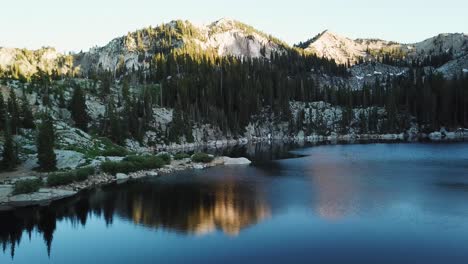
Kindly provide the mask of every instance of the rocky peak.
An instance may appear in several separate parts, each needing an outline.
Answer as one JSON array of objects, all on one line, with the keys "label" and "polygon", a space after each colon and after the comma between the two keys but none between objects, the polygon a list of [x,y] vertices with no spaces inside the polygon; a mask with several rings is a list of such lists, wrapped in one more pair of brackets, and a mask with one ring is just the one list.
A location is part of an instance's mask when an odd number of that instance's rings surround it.
[{"label": "rocky peak", "polygon": [[353,40],[348,38],[332,32],[328,30],[325,30],[314,38],[307,42],[303,47],[305,51],[316,54],[317,56],[335,60],[338,64],[344,64],[348,62],[355,62],[359,58],[365,56],[365,48]]},{"label": "rocky peak", "polygon": [[449,52],[452,53],[455,58],[458,58],[468,54],[468,35],[461,33],[444,33],[431,38],[425,40],[421,42],[410,45],[414,47],[417,53],[421,55],[438,55]]},{"label": "rocky peak", "polygon": [[225,27],[234,28],[237,24],[241,23],[236,20],[229,18],[222,18],[218,20],[212,23],[211,23],[210,27]]}]

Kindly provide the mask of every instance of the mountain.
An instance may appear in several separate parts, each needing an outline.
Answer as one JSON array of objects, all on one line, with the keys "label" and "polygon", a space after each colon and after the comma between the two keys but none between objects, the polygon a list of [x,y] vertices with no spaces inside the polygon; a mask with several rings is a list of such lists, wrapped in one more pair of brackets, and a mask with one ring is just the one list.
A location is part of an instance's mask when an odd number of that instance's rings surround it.
[{"label": "mountain", "polygon": [[188,21],[177,20],[166,24],[137,31],[115,39],[105,46],[92,49],[88,52],[79,54],[75,58],[78,66],[85,70],[95,67],[101,67],[107,70],[114,70],[125,65],[127,69],[149,67],[149,62],[157,52],[167,53],[172,50],[179,49],[190,51],[195,51],[199,50],[210,51],[219,56],[252,57],[260,57],[269,58],[272,53],[277,52],[281,53],[291,48],[287,44],[271,36],[257,30],[252,27],[232,19],[222,19],[207,25],[195,25]]},{"label": "mountain", "polygon": [[[114,39],[102,47],[95,47],[86,52],[70,55],[62,54],[49,47],[33,51],[24,49],[8,48],[0,48],[0,73],[17,78],[27,79],[39,71],[50,74],[62,75],[67,74],[83,74],[100,69],[107,70],[114,72],[135,69],[145,70],[149,68],[151,61],[157,53],[169,54],[174,51],[187,52],[194,54],[200,51],[209,52],[217,56],[231,56],[238,57],[263,58],[270,59],[272,52],[281,54],[293,49],[289,45],[278,39],[236,20],[224,18],[206,25],[196,25],[188,21],[177,20],[154,27],[145,28]],[[446,76],[450,76],[467,68],[468,38],[467,34],[442,34],[414,44],[402,44],[394,42],[376,39],[353,39],[345,37],[327,30],[307,41],[295,46],[296,50],[333,60],[339,64],[363,64],[367,62],[380,63],[394,67],[391,72],[383,71],[383,75],[390,73],[394,75],[403,71],[411,64],[416,64],[422,67],[429,66]],[[381,67],[368,71],[361,71],[372,67],[364,66],[350,71],[353,77],[366,78],[375,71],[380,72]]]},{"label": "mountain", "polygon": [[49,47],[45,47],[37,50],[32,50],[13,48],[4,48],[0,47],[0,72],[8,72],[15,79],[28,78],[35,73],[39,71],[49,74],[59,74],[57,75],[66,74],[72,72],[74,67],[72,55],[65,55],[58,52],[53,48]]},{"label": "mountain", "polygon": [[150,27],[133,32],[129,32],[126,36],[115,38],[103,47],[95,47],[86,52],[70,55],[61,54],[53,48],[44,48],[37,50],[31,50],[11,48],[0,48],[0,72],[7,72],[14,75],[24,75],[25,78],[29,78],[40,70],[50,74],[54,72],[58,74],[77,73],[83,73],[101,68],[105,70],[113,71],[124,66],[128,69],[145,69],[149,67],[149,63],[156,53],[168,53],[176,49],[195,52],[199,50],[210,51],[219,56],[252,57],[270,58],[271,54],[276,52],[281,53],[291,49],[287,44],[250,26],[235,20],[225,18],[206,25],[195,25],[188,21],[177,20],[169,23],[154,27]]},{"label": "mountain", "polygon": [[442,34],[417,43],[409,44],[404,44],[377,39],[358,39],[354,40],[329,31],[325,31],[315,37],[297,46],[312,54],[316,54],[317,56],[335,60],[338,64],[343,64],[347,63],[354,64],[360,61],[376,60],[380,57],[389,56],[390,58],[411,61],[423,61],[432,57],[439,57],[444,56],[444,62],[462,57],[468,53],[468,35],[464,34]]}]

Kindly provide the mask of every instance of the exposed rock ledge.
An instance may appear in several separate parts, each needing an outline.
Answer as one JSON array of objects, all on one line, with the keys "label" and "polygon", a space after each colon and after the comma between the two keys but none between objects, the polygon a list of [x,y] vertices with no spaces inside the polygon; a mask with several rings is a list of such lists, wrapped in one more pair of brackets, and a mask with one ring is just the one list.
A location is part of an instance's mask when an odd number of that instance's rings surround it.
[{"label": "exposed rock ledge", "polygon": [[[121,183],[125,182],[130,179],[137,179],[147,177],[155,177],[177,171],[192,169],[202,169],[222,165],[247,165],[251,163],[249,159],[243,158],[216,157],[211,163],[194,163],[189,159],[171,161],[171,165],[167,165],[160,169],[148,171],[143,171],[127,174],[119,173],[115,176],[102,173],[92,176],[87,180],[83,182],[68,184],[70,185],[48,188],[41,188],[38,192],[27,194],[13,195],[13,187],[12,183],[0,185],[0,211],[6,211],[21,207],[36,206],[46,206],[54,201],[64,199],[75,195],[84,190],[108,184],[116,182]],[[33,177],[26,177],[29,179]]]},{"label": "exposed rock ledge", "polygon": [[0,187],[0,211],[9,210],[19,207],[36,206],[45,206],[49,204],[53,201],[62,199],[73,196],[78,193],[76,191],[61,189],[46,188],[42,188],[37,192],[29,194],[11,195],[13,191],[13,185],[4,185]]},{"label": "exposed rock ledge", "polygon": [[251,164],[251,161],[245,158],[235,158],[223,157],[224,165],[247,165]]}]

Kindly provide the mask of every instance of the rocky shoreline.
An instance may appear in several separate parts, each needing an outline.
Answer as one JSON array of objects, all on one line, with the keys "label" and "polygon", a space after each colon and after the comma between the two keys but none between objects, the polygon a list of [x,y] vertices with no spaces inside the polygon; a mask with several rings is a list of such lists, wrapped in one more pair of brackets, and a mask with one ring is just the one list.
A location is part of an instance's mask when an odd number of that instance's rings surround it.
[{"label": "rocky shoreline", "polygon": [[342,134],[333,133],[329,136],[318,135],[316,134],[305,136],[304,133],[299,133],[295,136],[279,137],[275,137],[270,135],[266,136],[252,137],[248,138],[215,140],[206,142],[187,143],[183,144],[159,145],[153,150],[157,152],[167,151],[194,150],[200,148],[216,149],[221,148],[246,145],[250,143],[254,144],[267,142],[274,143],[280,142],[285,143],[297,142],[300,143],[315,143],[328,142],[351,141],[367,140],[390,141],[407,141],[414,142],[419,140],[438,141],[463,140],[468,139],[468,129],[464,128],[461,128],[455,131],[447,131],[443,128],[439,131],[435,131],[431,133],[421,133],[416,130],[411,129],[405,132],[392,134],[354,134],[356,133],[341,135]]},{"label": "rocky shoreline", "polygon": [[[226,157],[216,157],[211,163],[194,163],[189,159],[179,160],[173,160],[171,164],[159,169],[147,171],[141,171],[133,173],[112,175],[101,173],[91,176],[88,180],[81,182],[75,182],[65,186],[42,188],[37,192],[30,194],[13,195],[14,183],[18,180],[28,179],[32,177],[26,177],[0,182],[0,211],[10,210],[21,207],[36,206],[44,206],[49,204],[54,201],[71,197],[82,191],[113,183],[121,183],[131,179],[138,179],[146,177],[156,177],[178,171],[194,169],[202,169],[222,165],[245,164],[250,164],[250,161],[243,159],[233,159]],[[214,149],[219,149],[236,146],[242,146],[252,143],[267,143],[272,144],[277,142],[286,143],[297,143],[348,142],[372,140],[393,142],[396,141],[405,141],[414,142],[420,140],[437,141],[464,140],[468,139],[468,129],[458,129],[457,131],[449,132],[444,129],[428,134],[420,133],[416,130],[410,130],[403,133],[395,134],[351,134],[341,135],[333,133],[329,136],[314,135],[306,136],[302,133],[298,133],[298,135],[279,138],[269,135],[265,137],[258,137],[242,138],[234,140],[225,139],[213,141],[182,144],[160,145],[155,148],[149,149],[141,149],[137,152],[144,153],[152,153],[164,151],[172,152],[196,150],[201,148]],[[93,165],[99,166],[99,163]]]},{"label": "rocky shoreline", "polygon": [[15,181],[23,179],[20,178],[0,185],[0,211],[7,211],[22,207],[45,206],[49,205],[51,202],[71,197],[83,191],[102,186],[115,183],[123,183],[132,179],[139,179],[147,177],[158,177],[179,171],[194,169],[202,169],[224,165],[248,165],[252,162],[245,158],[216,157],[210,163],[197,163],[193,162],[188,158],[181,160],[174,160],[169,164],[159,169],[135,172],[128,174],[119,173],[114,176],[106,173],[98,173],[89,177],[86,181],[80,182],[76,182],[63,186],[40,188],[36,193],[13,195]]}]

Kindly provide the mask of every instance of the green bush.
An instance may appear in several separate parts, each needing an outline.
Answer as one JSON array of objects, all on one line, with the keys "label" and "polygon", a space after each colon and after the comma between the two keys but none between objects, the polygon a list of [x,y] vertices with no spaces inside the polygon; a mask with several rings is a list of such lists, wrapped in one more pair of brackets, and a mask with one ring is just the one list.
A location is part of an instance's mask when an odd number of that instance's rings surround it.
[{"label": "green bush", "polygon": [[56,172],[58,173],[53,173],[48,175],[47,181],[47,185],[50,186],[60,186],[69,184],[75,181],[75,174],[72,172]]},{"label": "green bush", "polygon": [[172,159],[170,154],[166,153],[160,153],[162,154],[158,154],[157,157],[161,158],[165,163],[165,164],[169,165],[170,164]]},{"label": "green bush", "polygon": [[102,156],[109,157],[123,157],[127,155],[128,155],[128,151],[124,148],[120,146],[115,145],[105,150],[101,153]]},{"label": "green bush", "polygon": [[151,169],[155,168],[159,168],[165,165],[165,161],[162,157],[158,156],[148,155],[144,155],[140,156],[136,155],[126,157],[123,161],[126,162],[130,162],[140,167]]},{"label": "green bush", "polygon": [[73,182],[81,182],[86,180],[90,177],[88,176],[95,174],[95,169],[92,167],[82,167],[84,168],[79,168],[73,171],[61,172],[60,172],[49,174],[47,181],[47,185],[50,186],[60,186],[69,184]]},{"label": "green bush", "polygon": [[76,170],[75,175],[75,181],[77,181],[79,182],[87,180],[89,177],[90,176],[95,174],[95,168],[93,167],[84,167]]},{"label": "green bush", "polygon": [[134,163],[126,161],[116,162],[110,161],[106,161],[101,164],[101,168],[103,172],[108,173],[114,175],[118,173],[128,173],[136,171],[136,167]]},{"label": "green bush", "polygon": [[33,193],[38,191],[43,185],[43,183],[42,179],[31,179],[29,180],[21,180],[16,182],[14,186],[14,190],[13,193],[14,195],[23,194]]},{"label": "green bush", "polygon": [[162,157],[156,156],[144,155],[146,156],[138,156],[135,155],[126,157],[123,161],[119,162],[115,162],[109,161],[101,163],[101,169],[105,172],[114,175],[118,173],[129,173],[144,170],[148,170],[155,169],[163,167],[166,163]]},{"label": "green bush", "polygon": [[190,158],[190,155],[185,153],[178,153],[174,155],[174,159],[176,160],[180,160],[188,158]]},{"label": "green bush", "polygon": [[191,159],[193,162],[202,163],[208,163],[210,162],[214,159],[213,156],[209,155],[205,153],[194,153],[196,154],[192,155]]}]

